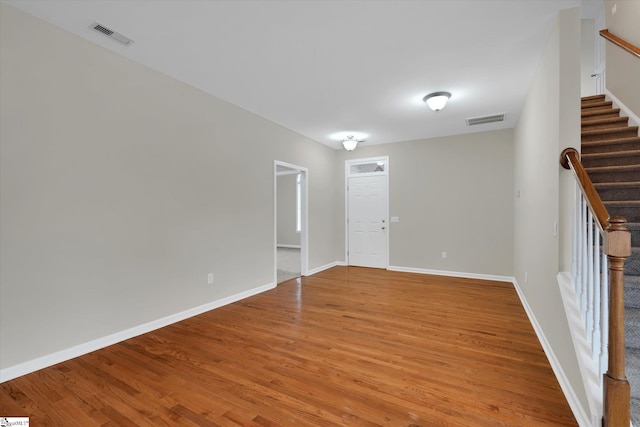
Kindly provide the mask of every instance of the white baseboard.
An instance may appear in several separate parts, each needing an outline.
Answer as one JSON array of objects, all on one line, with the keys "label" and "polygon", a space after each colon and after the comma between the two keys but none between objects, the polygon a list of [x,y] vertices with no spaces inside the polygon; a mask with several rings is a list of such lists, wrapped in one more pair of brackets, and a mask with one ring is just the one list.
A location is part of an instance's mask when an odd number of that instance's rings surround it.
[{"label": "white baseboard", "polygon": [[346,263],[341,261],[335,261],[337,262],[330,263],[323,266],[308,270],[306,276],[309,276],[320,272],[331,268],[337,266],[346,266]]},{"label": "white baseboard", "polygon": [[514,277],[512,281],[523,306],[546,355],[548,360],[563,392],[574,415],[580,427],[592,427],[593,425],[581,404],[576,394],[558,360],[543,331],[524,295],[516,279]]},{"label": "white baseboard", "polygon": [[615,96],[609,90],[605,89],[605,95],[610,98],[613,103],[615,108],[620,108],[622,116],[629,117],[629,125],[640,126],[640,118]]},{"label": "white baseboard", "polygon": [[137,326],[66,349],[0,370],[0,383],[10,380],[91,352],[169,325],[240,300],[266,291],[276,287],[276,283],[270,283],[214,301]]},{"label": "white baseboard", "polygon": [[297,249],[301,249],[301,245],[297,245],[281,244],[277,244],[277,247],[280,248],[288,248]]},{"label": "white baseboard", "polygon": [[558,283],[560,290],[571,333],[572,340],[578,361],[579,366],[589,405],[589,411],[591,415],[592,426],[600,426],[603,414],[603,396],[602,381],[599,374],[598,369],[594,361],[591,348],[579,306],[579,300],[576,294],[574,283],[569,272],[562,272],[557,275]]},{"label": "white baseboard", "polygon": [[498,281],[512,283],[515,278],[508,276],[504,276],[481,274],[474,273],[458,272],[439,270],[435,270],[418,268],[395,266],[388,266],[387,270],[393,271],[414,273],[453,277]]}]

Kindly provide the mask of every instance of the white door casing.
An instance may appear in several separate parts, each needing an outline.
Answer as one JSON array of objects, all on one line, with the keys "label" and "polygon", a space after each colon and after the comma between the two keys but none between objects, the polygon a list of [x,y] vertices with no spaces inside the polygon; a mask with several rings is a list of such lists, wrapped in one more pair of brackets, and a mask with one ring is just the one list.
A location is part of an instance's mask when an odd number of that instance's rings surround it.
[{"label": "white door casing", "polygon": [[607,28],[605,18],[604,4],[603,4],[595,18],[595,34],[593,35],[595,38],[595,68],[593,76],[595,81],[595,94],[605,94],[606,74],[606,41],[599,33],[599,29]]},{"label": "white door casing", "polygon": [[[273,192],[274,200],[274,238],[273,249],[274,271],[274,283],[277,283],[277,189],[277,178],[279,174],[285,174],[294,173],[300,175],[300,206],[301,210],[300,227],[301,267],[301,275],[304,276],[308,275],[308,231],[309,227],[308,206],[308,168],[280,161],[275,160],[273,172],[274,176]],[[279,172],[278,168],[288,170],[285,172]]]},{"label": "white door casing", "polygon": [[[358,173],[348,172],[347,185],[347,256],[348,265],[377,268],[387,268],[388,264],[388,179],[386,163],[386,159],[383,173]],[[362,165],[364,160],[359,161]]]}]

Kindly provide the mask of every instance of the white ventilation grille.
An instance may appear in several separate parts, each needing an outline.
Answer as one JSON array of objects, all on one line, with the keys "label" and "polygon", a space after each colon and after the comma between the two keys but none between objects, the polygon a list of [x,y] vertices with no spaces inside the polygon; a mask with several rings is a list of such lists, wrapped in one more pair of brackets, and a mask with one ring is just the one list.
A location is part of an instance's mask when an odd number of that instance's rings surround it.
[{"label": "white ventilation grille", "polygon": [[111,38],[116,40],[125,45],[131,45],[134,41],[128,37],[109,28],[97,22],[95,22],[89,27]]},{"label": "white ventilation grille", "polygon": [[501,113],[497,114],[485,116],[470,118],[465,119],[467,126],[470,126],[491,123],[504,121],[507,113]]}]

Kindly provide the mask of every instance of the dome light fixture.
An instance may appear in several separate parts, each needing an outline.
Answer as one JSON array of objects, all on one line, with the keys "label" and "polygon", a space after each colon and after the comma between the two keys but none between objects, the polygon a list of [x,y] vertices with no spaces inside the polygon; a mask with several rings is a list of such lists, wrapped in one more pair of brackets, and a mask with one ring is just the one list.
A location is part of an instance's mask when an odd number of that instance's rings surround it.
[{"label": "dome light fixture", "polygon": [[451,96],[451,93],[442,91],[438,91],[427,95],[422,100],[434,111],[439,111],[444,107]]},{"label": "dome light fixture", "polygon": [[358,143],[363,141],[359,141],[352,135],[348,135],[342,142],[342,144],[345,150],[349,151],[353,151],[356,147]]}]

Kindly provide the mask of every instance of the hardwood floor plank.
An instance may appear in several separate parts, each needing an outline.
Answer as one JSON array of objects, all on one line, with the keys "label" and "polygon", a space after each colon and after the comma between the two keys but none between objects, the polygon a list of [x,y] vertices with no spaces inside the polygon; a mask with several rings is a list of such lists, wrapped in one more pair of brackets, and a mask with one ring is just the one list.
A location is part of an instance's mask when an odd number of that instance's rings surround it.
[{"label": "hardwood floor plank", "polygon": [[34,425],[79,425],[220,426],[224,427],[323,426],[498,426],[577,425],[532,327],[511,283],[403,273],[352,267],[336,267],[317,274],[281,284],[277,288],[129,340],[0,385],[0,410],[3,415],[30,416]]}]

